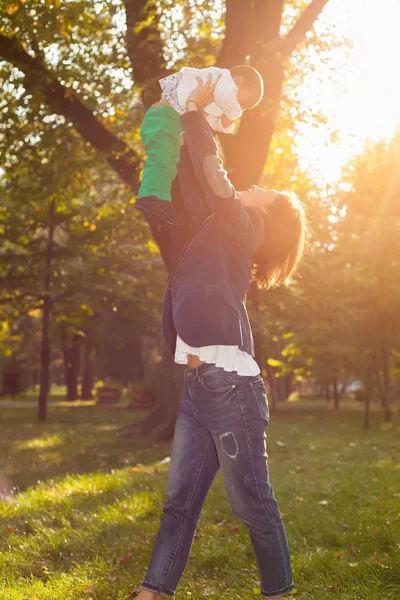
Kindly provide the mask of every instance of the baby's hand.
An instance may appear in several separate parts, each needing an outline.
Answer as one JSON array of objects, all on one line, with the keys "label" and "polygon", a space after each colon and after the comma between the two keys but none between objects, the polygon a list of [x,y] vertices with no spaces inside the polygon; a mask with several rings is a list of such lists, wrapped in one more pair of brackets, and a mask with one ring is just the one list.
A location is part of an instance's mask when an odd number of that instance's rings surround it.
[{"label": "baby's hand", "polygon": [[214,97],[214,90],[222,75],[218,75],[213,83],[212,74],[208,74],[205,84],[200,77],[197,77],[198,85],[191,93],[187,99],[187,104],[191,101],[196,103],[200,109],[202,109],[213,101]]}]

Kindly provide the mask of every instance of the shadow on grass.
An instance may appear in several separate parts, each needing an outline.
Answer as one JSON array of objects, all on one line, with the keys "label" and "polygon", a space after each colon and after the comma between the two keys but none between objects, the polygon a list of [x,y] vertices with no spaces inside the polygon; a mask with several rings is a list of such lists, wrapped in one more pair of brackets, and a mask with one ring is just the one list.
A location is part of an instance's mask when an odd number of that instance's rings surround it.
[{"label": "shadow on grass", "polygon": [[1,442],[1,472],[19,492],[37,483],[53,479],[57,480],[67,474],[75,473],[79,474],[116,469],[132,464],[157,462],[169,454],[171,443],[154,444],[150,438],[141,439],[137,436],[131,439],[122,438],[115,433],[127,420],[140,421],[146,415],[146,411],[138,411],[121,414],[117,411],[83,407],[57,408],[49,410],[49,417],[46,423],[35,423],[36,416],[31,409],[23,410],[7,411],[7,424]]}]

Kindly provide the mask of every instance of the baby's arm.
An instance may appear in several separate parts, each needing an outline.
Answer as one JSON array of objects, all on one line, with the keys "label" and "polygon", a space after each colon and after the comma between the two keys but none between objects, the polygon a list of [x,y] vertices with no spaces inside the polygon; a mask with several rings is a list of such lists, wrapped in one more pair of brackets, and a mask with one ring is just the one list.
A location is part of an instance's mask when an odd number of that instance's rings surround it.
[{"label": "baby's arm", "polygon": [[212,130],[224,133],[232,133],[234,129],[234,122],[232,121],[224,114],[221,116],[215,116],[204,113],[204,115]]},{"label": "baby's arm", "polygon": [[239,118],[243,111],[237,99],[237,87],[228,70],[223,69],[222,74],[217,83],[214,90],[214,101],[222,110],[226,117],[233,121]]},{"label": "baby's arm", "polygon": [[224,113],[221,117],[221,124],[224,129],[229,128],[234,124],[234,121],[229,119]]},{"label": "baby's arm", "polygon": [[[142,174],[142,179],[137,199],[153,197],[160,201],[171,202],[171,185],[177,173],[177,164],[179,160],[179,152],[180,136],[182,129],[179,114],[169,106],[167,101],[161,100],[150,108],[145,114],[140,131],[147,155]],[[140,203],[138,203],[137,208],[140,208]]]}]

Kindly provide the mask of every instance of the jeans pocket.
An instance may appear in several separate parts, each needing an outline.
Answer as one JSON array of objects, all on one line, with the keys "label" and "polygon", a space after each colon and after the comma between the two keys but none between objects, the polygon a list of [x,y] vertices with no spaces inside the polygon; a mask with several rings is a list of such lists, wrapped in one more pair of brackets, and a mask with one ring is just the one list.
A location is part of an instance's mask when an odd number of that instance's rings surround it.
[{"label": "jeans pocket", "polygon": [[219,367],[215,367],[214,369],[210,369],[201,374],[200,379],[201,386],[203,387],[208,394],[223,395],[229,391],[233,391],[235,387],[234,381],[232,375],[228,372]]},{"label": "jeans pocket", "polygon": [[260,415],[268,424],[269,418],[269,409],[267,396],[263,378],[260,378],[255,381],[250,383],[250,387],[255,400],[257,404]]}]

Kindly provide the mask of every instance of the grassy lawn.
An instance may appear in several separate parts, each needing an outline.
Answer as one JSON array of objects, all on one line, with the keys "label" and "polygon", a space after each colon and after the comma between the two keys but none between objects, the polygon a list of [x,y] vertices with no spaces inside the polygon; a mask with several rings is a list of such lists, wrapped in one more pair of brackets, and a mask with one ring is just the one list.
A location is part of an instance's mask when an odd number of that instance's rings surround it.
[{"label": "grassy lawn", "polygon": [[[67,391],[66,386],[62,385],[63,386],[52,384],[50,390],[48,397],[48,403],[60,403],[64,402],[69,403],[67,399]],[[15,399],[16,401],[31,402],[36,405],[37,405],[39,390],[39,385],[37,385],[20,393]],[[120,402],[122,404],[128,404],[130,400],[127,395],[127,390],[125,387],[122,391]],[[0,401],[12,402],[13,398],[9,395],[1,397]],[[84,400],[80,402],[90,402],[90,400]],[[95,397],[91,400],[95,402]],[[77,392],[81,392],[79,388]]]},{"label": "grassy lawn", "polygon": [[[0,503],[0,600],[123,600],[134,597],[134,589],[141,584],[161,517],[168,466],[161,461],[170,454],[170,444],[155,445],[137,440],[122,440],[115,435],[115,428],[143,415],[122,410],[99,409],[93,406],[50,407],[48,424],[35,424],[36,408],[1,409],[0,488],[14,487],[14,492]],[[349,411],[338,414],[323,412],[307,415],[303,410],[273,415],[268,431],[268,450],[272,483],[283,514],[292,555],[295,583],[294,600],[398,600],[400,596],[400,418],[391,428],[381,427],[378,414],[373,416],[375,426],[368,435],[361,432],[362,414]],[[231,512],[226,499],[222,478],[218,475],[204,506],[188,566],[176,592],[176,599],[256,599],[258,591],[257,572],[247,529]]]}]

